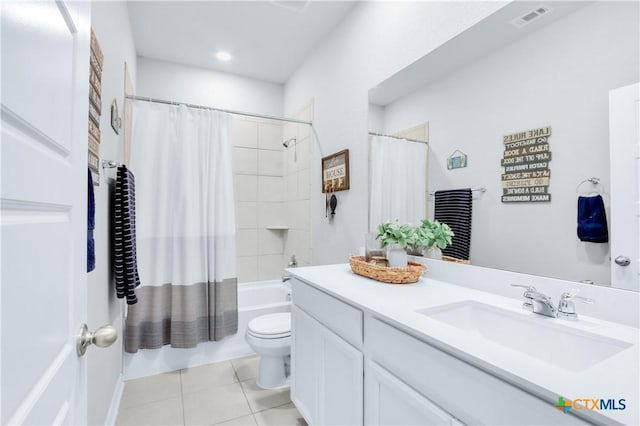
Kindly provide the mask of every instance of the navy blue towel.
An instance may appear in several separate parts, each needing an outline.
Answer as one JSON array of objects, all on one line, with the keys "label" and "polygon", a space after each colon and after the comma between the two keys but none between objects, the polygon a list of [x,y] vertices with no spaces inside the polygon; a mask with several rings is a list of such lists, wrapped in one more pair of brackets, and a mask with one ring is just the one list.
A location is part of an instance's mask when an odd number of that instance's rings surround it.
[{"label": "navy blue towel", "polygon": [[87,221],[87,273],[95,269],[95,243],[94,239],[95,219],[95,208],[94,187],[91,170],[88,170],[88,206],[87,210],[88,214]]},{"label": "navy blue towel", "polygon": [[581,241],[600,243],[604,243],[608,242],[608,230],[604,202],[600,195],[594,196],[578,197],[578,207],[577,218],[578,222],[577,231],[578,236]]}]

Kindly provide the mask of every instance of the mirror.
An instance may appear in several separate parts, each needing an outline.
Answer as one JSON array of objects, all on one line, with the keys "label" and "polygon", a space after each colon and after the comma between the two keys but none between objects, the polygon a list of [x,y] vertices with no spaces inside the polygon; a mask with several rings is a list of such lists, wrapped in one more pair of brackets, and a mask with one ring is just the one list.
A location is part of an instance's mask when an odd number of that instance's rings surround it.
[{"label": "mirror", "polygon": [[[427,191],[423,194],[427,217],[434,218],[434,191],[464,188],[487,189],[473,192],[470,250],[470,264],[572,281],[612,286],[612,258],[624,253],[612,253],[613,244],[620,236],[612,233],[611,222],[619,217],[611,208],[613,194],[638,198],[637,182],[621,181],[612,172],[624,166],[619,164],[610,165],[609,138],[609,91],[636,83],[640,74],[639,57],[640,39],[638,2],[550,2],[548,7],[528,2],[513,2],[373,88],[369,92],[369,131],[394,135],[428,122],[428,159],[425,171]],[[503,202],[503,175],[506,170],[501,161],[505,155],[504,136],[549,127],[548,150],[551,154],[548,190],[550,202]],[[584,242],[577,238],[578,195],[592,195],[597,192],[602,194],[609,227],[609,243]],[[638,262],[638,218],[630,228],[636,251],[628,256]],[[635,274],[629,273],[630,283],[614,282],[615,287],[637,289],[637,264]],[[455,153],[457,165],[466,167],[447,169],[447,161]],[[587,180],[594,177],[599,179],[599,185]],[[377,167],[370,161],[370,174]],[[546,182],[538,181],[538,187],[546,186]]]}]

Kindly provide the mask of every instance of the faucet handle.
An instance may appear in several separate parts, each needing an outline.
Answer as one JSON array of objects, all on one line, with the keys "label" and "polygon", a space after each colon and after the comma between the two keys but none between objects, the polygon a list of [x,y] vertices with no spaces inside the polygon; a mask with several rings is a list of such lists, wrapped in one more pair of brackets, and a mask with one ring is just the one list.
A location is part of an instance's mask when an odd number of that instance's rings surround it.
[{"label": "faucet handle", "polygon": [[513,284],[513,283],[509,285],[513,287],[525,288],[528,291],[537,291],[535,287],[527,285],[519,284]]},{"label": "faucet handle", "polygon": [[566,292],[561,295],[560,301],[576,300],[587,304],[594,304],[596,300],[577,295],[579,291],[578,289],[574,289],[570,292]]},{"label": "faucet handle", "polygon": [[516,284],[512,283],[511,286],[514,287],[524,288],[525,290],[523,296],[525,299],[522,305],[523,309],[533,312],[533,305],[532,298],[533,298],[532,294],[537,293],[537,291],[535,287],[528,285]]},{"label": "faucet handle", "polygon": [[561,295],[558,307],[558,317],[565,318],[571,320],[577,320],[578,317],[573,300],[577,300],[584,303],[591,304],[595,303],[596,300],[577,295],[579,289],[574,289],[570,292],[566,292]]}]

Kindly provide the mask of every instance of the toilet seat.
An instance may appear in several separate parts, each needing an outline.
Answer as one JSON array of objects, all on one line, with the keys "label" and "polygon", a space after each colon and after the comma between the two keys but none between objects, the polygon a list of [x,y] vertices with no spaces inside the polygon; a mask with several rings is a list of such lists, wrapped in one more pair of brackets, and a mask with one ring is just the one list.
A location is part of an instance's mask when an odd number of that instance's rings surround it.
[{"label": "toilet seat", "polygon": [[247,332],[254,337],[265,339],[276,339],[289,337],[291,334],[291,315],[289,311],[284,313],[277,313],[264,315],[253,319],[249,322]]}]

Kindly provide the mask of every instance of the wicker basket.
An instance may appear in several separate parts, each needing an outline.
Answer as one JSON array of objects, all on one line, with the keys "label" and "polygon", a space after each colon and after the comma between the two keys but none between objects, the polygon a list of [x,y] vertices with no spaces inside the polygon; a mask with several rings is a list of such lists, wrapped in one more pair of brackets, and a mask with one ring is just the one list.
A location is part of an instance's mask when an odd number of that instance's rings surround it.
[{"label": "wicker basket", "polygon": [[470,261],[468,260],[460,259],[444,255],[442,256],[442,260],[451,262],[455,263],[464,264],[470,264]]},{"label": "wicker basket", "polygon": [[420,277],[427,269],[426,265],[416,262],[408,262],[408,268],[391,267],[383,266],[373,263],[369,263],[365,261],[365,257],[359,256],[350,256],[350,264],[351,268],[354,273],[382,282],[396,284],[405,284],[414,283],[418,281]]}]

